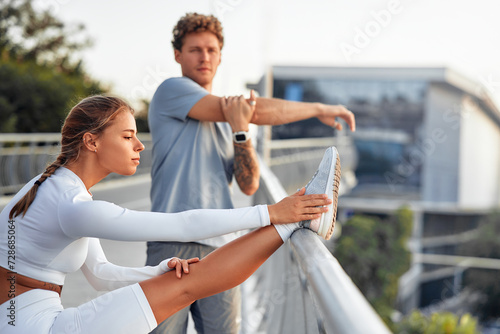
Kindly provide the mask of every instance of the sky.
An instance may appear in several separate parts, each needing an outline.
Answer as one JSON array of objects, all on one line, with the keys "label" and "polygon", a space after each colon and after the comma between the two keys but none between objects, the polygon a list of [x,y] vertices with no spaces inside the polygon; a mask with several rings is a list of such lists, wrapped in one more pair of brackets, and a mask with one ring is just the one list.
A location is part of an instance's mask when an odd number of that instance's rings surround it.
[{"label": "sky", "polygon": [[257,82],[269,67],[275,65],[334,66],[447,66],[482,84],[496,101],[500,101],[500,0],[356,0],[171,0],[37,0],[39,6],[49,9],[66,23],[83,23],[95,45],[81,53],[87,70],[95,78],[110,86],[113,93],[126,98],[133,103],[143,98],[150,99],[158,85],[166,78],[181,75],[180,68],[174,59],[171,43],[172,30],[179,18],[189,11],[215,15],[223,22],[225,42],[222,52],[222,61],[214,82],[213,93],[219,95],[249,94],[245,84]]}]

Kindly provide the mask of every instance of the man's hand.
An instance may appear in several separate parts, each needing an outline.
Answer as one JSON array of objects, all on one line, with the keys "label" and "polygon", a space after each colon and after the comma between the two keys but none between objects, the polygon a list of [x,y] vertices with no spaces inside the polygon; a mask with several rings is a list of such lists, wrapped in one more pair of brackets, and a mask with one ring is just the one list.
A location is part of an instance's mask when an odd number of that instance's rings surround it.
[{"label": "man's hand", "polygon": [[249,131],[249,124],[255,110],[255,103],[256,99],[253,89],[250,95],[250,100],[248,101],[242,96],[244,95],[229,97],[224,97],[220,99],[220,103],[222,111],[226,120],[230,125],[233,132],[242,131]]},{"label": "man's hand", "polygon": [[[257,157],[253,146],[250,139],[243,143],[234,143],[234,176],[242,192],[247,195],[253,195],[259,186],[259,181],[260,175]],[[245,100],[243,96],[223,98],[220,99],[220,105],[226,121],[230,124],[233,132],[244,131],[248,131],[250,120],[252,119],[256,106],[256,97],[252,89],[249,100]]]},{"label": "man's hand", "polygon": [[321,122],[327,125],[335,128],[338,130],[342,130],[342,124],[337,122],[336,118],[339,117],[345,120],[351,131],[355,131],[356,126],[355,123],[355,117],[353,113],[347,109],[342,105],[321,105],[322,112],[323,111],[321,115],[317,117]]}]

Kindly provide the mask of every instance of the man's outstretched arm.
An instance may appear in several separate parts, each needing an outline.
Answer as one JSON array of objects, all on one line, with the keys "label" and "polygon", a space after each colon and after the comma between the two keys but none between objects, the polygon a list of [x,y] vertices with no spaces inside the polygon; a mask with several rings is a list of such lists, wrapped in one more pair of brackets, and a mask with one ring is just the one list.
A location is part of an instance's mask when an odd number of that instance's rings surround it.
[{"label": "man's outstretched arm", "polygon": [[299,102],[273,98],[257,98],[257,103],[255,112],[251,120],[252,123],[260,125],[280,125],[303,120],[315,117],[328,126],[334,127],[340,130],[343,126],[337,122],[337,118],[343,119],[352,131],[355,131],[355,118],[353,113],[341,105],[329,105],[318,103]]},{"label": "man's outstretched arm", "polygon": [[[310,118],[316,117],[325,124],[338,129],[342,128],[341,124],[337,122],[337,118],[344,119],[353,132],[355,128],[355,119],[354,114],[341,105],[328,105],[316,103],[295,102],[272,98],[255,98],[252,91],[250,99],[246,100],[242,97],[218,97],[214,95],[208,95],[204,97],[194,105],[188,114],[189,117],[202,121],[213,122],[227,122],[231,125],[233,132],[242,131],[248,131],[248,122],[260,125],[279,125]],[[242,192],[251,196],[259,187],[260,172],[256,152],[250,140],[245,143],[234,143],[235,160],[234,165],[235,178]],[[257,102],[248,111],[248,106],[252,100]],[[231,109],[227,104],[231,100]],[[238,104],[236,113],[234,109],[236,104]]]},{"label": "man's outstretched arm", "polygon": [[[328,105],[320,103],[298,102],[274,98],[262,98],[258,97],[256,107],[250,122],[259,125],[280,125],[315,117],[325,124],[341,130],[341,124],[337,122],[338,118],[343,119],[353,132],[356,127],[354,114],[341,105]],[[200,100],[191,110],[188,115],[193,118],[202,121],[226,121],[221,108],[220,100],[224,98],[213,95],[207,95]]]}]

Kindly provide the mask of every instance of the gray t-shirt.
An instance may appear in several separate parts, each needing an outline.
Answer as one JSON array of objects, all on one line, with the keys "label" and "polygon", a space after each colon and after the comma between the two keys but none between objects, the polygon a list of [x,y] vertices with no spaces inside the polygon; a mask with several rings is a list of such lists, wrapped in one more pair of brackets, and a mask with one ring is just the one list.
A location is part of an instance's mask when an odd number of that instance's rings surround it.
[{"label": "gray t-shirt", "polygon": [[[149,108],[148,120],[153,142],[152,178],[151,197],[153,211],[160,212],[178,212],[193,209],[228,209],[233,208],[230,187],[233,175],[234,152],[231,128],[228,123],[201,122],[187,116],[192,107],[209,92],[187,77],[166,79],[158,88],[154,95]],[[237,235],[232,234],[200,241],[202,243],[218,247],[234,239]]]}]

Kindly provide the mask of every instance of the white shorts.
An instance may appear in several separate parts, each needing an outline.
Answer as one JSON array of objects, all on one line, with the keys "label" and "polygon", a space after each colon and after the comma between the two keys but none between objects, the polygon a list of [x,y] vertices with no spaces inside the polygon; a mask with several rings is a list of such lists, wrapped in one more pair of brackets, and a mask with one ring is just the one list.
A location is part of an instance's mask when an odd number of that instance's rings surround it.
[{"label": "white shorts", "polygon": [[63,309],[58,293],[52,291],[37,289],[26,292],[2,304],[0,311],[0,333],[5,334],[15,333],[44,334],[71,334],[75,333],[90,334],[129,333],[133,334],[148,333],[157,326],[156,320],[149,304],[139,284],[136,284],[115,290],[74,308]]}]

